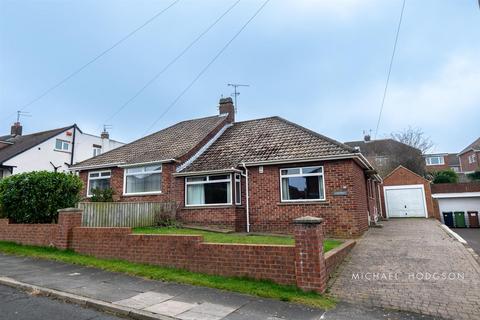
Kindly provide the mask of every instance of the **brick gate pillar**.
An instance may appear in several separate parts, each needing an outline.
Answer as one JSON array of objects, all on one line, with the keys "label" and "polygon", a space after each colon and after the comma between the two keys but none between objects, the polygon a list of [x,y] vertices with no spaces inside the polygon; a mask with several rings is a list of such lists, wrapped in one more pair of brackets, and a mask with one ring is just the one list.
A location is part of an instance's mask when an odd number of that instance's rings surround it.
[{"label": "brick gate pillar", "polygon": [[309,216],[294,219],[295,257],[295,266],[296,282],[298,287],[305,291],[314,291],[322,293],[326,290],[327,282],[327,277],[326,268],[323,250],[323,240],[324,238],[322,225],[323,219]]},{"label": "brick gate pillar", "polygon": [[60,249],[67,249],[71,247],[71,243],[73,232],[73,227],[81,227],[83,209],[75,208],[67,208],[63,209],[58,209],[58,228],[56,237],[55,246]]}]

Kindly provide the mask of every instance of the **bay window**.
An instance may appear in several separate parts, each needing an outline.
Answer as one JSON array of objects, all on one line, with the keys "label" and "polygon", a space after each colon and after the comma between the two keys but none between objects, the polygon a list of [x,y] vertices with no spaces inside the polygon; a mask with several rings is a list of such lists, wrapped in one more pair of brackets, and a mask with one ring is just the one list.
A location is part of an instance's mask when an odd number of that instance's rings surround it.
[{"label": "bay window", "polygon": [[92,192],[94,189],[103,190],[110,188],[111,171],[97,171],[95,172],[89,172],[88,175],[88,179],[87,196],[92,196]]},{"label": "bay window", "polygon": [[146,194],[161,193],[162,165],[152,165],[148,166],[143,166],[127,168],[125,169],[124,188],[124,195],[130,195]]},{"label": "bay window", "polygon": [[282,169],[280,170],[281,190],[281,201],[284,202],[325,200],[324,179],[323,170],[323,166],[316,166],[314,167],[305,167]]},{"label": "bay window", "polygon": [[212,205],[228,205],[232,204],[231,193],[232,195],[231,174],[225,175],[216,175],[204,176],[186,177],[186,197],[186,205],[189,206]]}]

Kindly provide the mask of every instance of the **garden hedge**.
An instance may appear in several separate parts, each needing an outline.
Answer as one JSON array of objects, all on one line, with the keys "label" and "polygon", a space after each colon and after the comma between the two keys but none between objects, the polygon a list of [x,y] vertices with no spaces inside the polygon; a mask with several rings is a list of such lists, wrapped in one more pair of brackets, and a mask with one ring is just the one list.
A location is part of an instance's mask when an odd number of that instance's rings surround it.
[{"label": "garden hedge", "polygon": [[62,208],[75,207],[80,198],[79,195],[82,188],[82,182],[79,177],[71,174],[42,171],[37,171],[13,175],[0,180],[0,207],[2,207],[3,214],[14,223],[49,223],[56,222],[58,217],[57,210]]}]

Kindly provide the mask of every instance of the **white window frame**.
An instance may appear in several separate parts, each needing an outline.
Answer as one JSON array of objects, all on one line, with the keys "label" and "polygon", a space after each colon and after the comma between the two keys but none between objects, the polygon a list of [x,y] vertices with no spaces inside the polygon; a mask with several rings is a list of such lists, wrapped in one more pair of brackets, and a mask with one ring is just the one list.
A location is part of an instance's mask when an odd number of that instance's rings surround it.
[{"label": "white window frame", "polygon": [[[232,205],[234,200],[233,197],[233,189],[232,176],[229,172],[228,174],[214,174],[198,176],[190,176],[185,177],[185,183],[184,202],[186,207],[194,207],[217,206],[230,206]],[[221,182],[230,182],[230,202],[228,203],[205,204],[188,204],[187,199],[187,190],[188,190],[187,186],[189,185],[200,184],[204,184],[219,183]],[[215,180],[210,181],[209,178],[211,176],[220,176],[222,175],[228,175],[229,179]],[[206,177],[206,181],[200,181],[188,182],[188,178],[199,178],[202,177]]]},{"label": "white window frame", "polygon": [[476,162],[476,154],[475,153],[468,156],[468,160],[469,164],[472,164]]},{"label": "white window frame", "polygon": [[[56,137],[55,142],[54,150],[59,151],[65,152],[69,152],[70,150],[70,148],[71,142],[69,141],[57,138]],[[57,148],[57,141],[61,141],[62,143],[62,147],[61,149]],[[67,146],[67,149],[63,148],[66,146]]]},{"label": "white window frame", "polygon": [[[102,177],[101,174],[104,173],[109,173],[109,175],[108,180],[109,178],[111,183],[111,178],[112,178],[111,174],[111,170],[104,170],[100,171],[94,171],[88,172],[87,181],[87,197],[91,197],[94,195],[90,194],[90,180],[93,180],[106,179],[106,177]],[[99,174],[99,177],[97,177],[91,178],[91,174],[94,174],[97,173]],[[110,182],[110,186],[111,188],[111,184]]]},{"label": "white window frame", "polygon": [[[280,202],[315,202],[326,201],[325,179],[324,170],[324,166],[306,166],[304,167],[298,167],[280,168],[279,171],[280,194]],[[283,195],[282,178],[299,177],[306,177],[309,176],[322,176],[322,183],[323,197],[318,199],[296,199],[284,200]],[[303,174],[303,168],[321,168],[323,172],[319,173],[309,173]],[[295,169],[300,169],[300,174],[288,174],[282,175],[282,170],[292,170]]]},{"label": "white window frame", "polygon": [[93,155],[94,157],[99,155],[102,154],[102,147],[98,146],[93,146]]},{"label": "white window frame", "polygon": [[[237,205],[241,205],[242,203],[241,185],[241,176],[239,173],[235,173],[235,204]],[[238,197],[239,201],[237,203],[237,195],[238,193]],[[237,186],[237,181],[238,183],[238,189]]]},{"label": "white window frame", "polygon": [[[426,164],[431,166],[434,165],[443,165],[445,164],[444,157],[445,156],[427,156],[426,159]],[[431,159],[434,158],[438,158],[440,162],[432,164]]]},{"label": "white window frame", "polygon": [[[148,164],[150,165],[133,166],[124,168],[123,189],[123,195],[126,196],[145,195],[162,194],[163,184],[163,167],[160,163],[160,170],[146,171],[131,173],[127,173],[128,169],[139,168],[145,168],[148,166],[152,166],[156,164]],[[141,174],[151,174],[154,173],[160,173],[160,189],[159,191],[137,192],[133,192],[127,193],[126,190],[126,186],[127,176],[131,176]]]}]

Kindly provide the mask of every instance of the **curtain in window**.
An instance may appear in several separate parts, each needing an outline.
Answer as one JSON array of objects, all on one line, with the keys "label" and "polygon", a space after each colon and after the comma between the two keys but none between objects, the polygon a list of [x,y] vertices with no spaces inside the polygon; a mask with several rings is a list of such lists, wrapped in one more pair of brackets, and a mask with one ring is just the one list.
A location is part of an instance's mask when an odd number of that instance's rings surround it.
[{"label": "curtain in window", "polygon": [[290,200],[289,183],[289,179],[287,178],[282,178],[282,188],[283,200]]},{"label": "curtain in window", "polygon": [[195,185],[188,185],[187,188],[187,204],[191,205],[200,204],[204,204],[205,202],[205,196],[204,185],[202,184],[197,184]]}]

